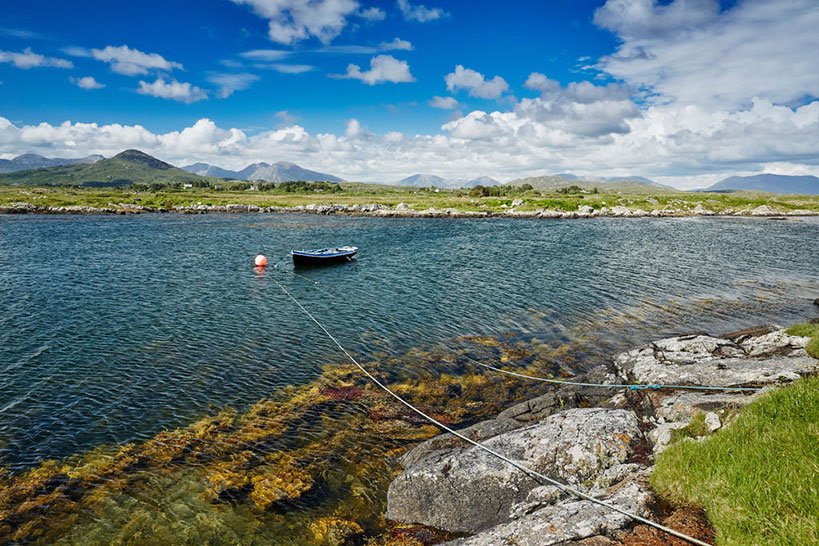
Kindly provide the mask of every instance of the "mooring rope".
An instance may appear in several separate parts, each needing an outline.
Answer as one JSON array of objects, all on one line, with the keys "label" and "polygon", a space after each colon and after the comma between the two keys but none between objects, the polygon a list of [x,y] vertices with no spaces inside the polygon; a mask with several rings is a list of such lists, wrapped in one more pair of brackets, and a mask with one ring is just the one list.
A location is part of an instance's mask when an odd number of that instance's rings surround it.
[{"label": "mooring rope", "polygon": [[[748,387],[689,385],[659,384],[637,384],[581,382],[540,377],[507,370],[481,362],[465,354],[464,356],[477,365],[493,371],[524,379],[553,384],[583,387],[594,387],[624,389],[635,391],[644,390],[685,390],[731,392],[758,392],[763,391],[764,387]],[[293,271],[291,273],[311,284],[314,288],[327,293],[319,284],[320,283]],[[285,260],[274,265],[275,269],[287,260]]]},{"label": "mooring rope", "polygon": [[347,357],[352,363],[376,385],[392,397],[412,411],[441,429],[505,462],[517,469],[534,478],[545,481],[563,491],[621,514],[631,519],[648,525],[670,535],[700,546],[711,546],[710,544],[618,507],[605,501],[599,499],[529,468],[470,438],[450,427],[419,409],[391,390],[357,361],[327,329],[324,325],[320,322],[277,280],[271,276],[271,280],[281,289],[283,293],[297,305],[328,337]]},{"label": "mooring rope", "polygon": [[756,392],[763,390],[761,387],[732,387],[689,385],[645,384],[589,383],[539,377],[503,369],[487,364],[481,362],[467,355],[463,355],[469,360],[479,366],[501,373],[520,378],[554,384],[588,387],[623,388],[636,391],[639,390],[659,390],[663,389],[682,390],[719,391]]}]

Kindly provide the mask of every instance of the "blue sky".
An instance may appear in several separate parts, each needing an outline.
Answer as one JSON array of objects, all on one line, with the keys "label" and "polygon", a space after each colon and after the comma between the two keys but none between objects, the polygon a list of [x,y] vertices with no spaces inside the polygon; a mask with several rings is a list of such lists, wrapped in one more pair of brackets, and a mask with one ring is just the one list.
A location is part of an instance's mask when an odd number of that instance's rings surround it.
[{"label": "blue sky", "polygon": [[[505,181],[520,176],[566,171],[606,175],[641,174],[686,187],[728,174],[774,171],[798,174],[816,172],[819,71],[815,57],[819,5],[813,0],[719,2],[715,0],[570,0],[497,2],[321,0],[195,0],[125,2],[32,0],[3,8],[0,34],[0,158],[30,151],[50,155],[112,154],[124,147],[138,147],[174,163],[201,160],[234,168],[255,160],[288,160],[353,179],[390,180],[420,171],[455,177],[490,175]],[[784,143],[799,143],[795,152]]]},{"label": "blue sky", "polygon": [[[449,117],[447,112],[428,106],[430,97],[448,95],[443,77],[459,64],[490,75],[502,73],[515,95],[534,95],[522,86],[531,71],[543,72],[564,83],[577,80],[578,57],[596,58],[614,48],[615,36],[591,23],[592,14],[600,1],[522,1],[509,11],[496,10],[497,2],[477,1],[464,11],[464,2],[438,2],[433,6],[451,14],[425,23],[405,20],[398,6],[390,3],[362,3],[362,8],[381,6],[386,19],[372,22],[358,18],[327,45],[314,36],[291,45],[270,41],[266,20],[255,15],[248,7],[223,0],[122,2],[90,1],[19,3],[4,18],[0,49],[13,51],[31,47],[36,53],[69,59],[77,69],[70,72],[92,77],[107,86],[91,94],[73,85],[59,69],[19,71],[8,65],[0,65],[4,116],[17,123],[61,122],[66,119],[142,125],[163,132],[206,116],[223,125],[262,129],[279,122],[276,113],[284,110],[315,131],[343,131],[347,119],[355,117],[374,131],[403,130],[413,132],[436,131]],[[109,66],[93,59],[69,56],[62,50],[71,46],[100,49],[123,44],[185,66],[172,75],[209,91],[213,86],[207,78],[214,74],[253,74],[259,77],[249,88],[224,99],[211,98],[191,104],[159,100],[134,93],[135,78],[112,73]],[[327,74],[344,73],[348,64],[367,65],[373,54],[345,54],[344,46],[375,48],[396,38],[408,41],[414,49],[383,52],[409,63],[415,82],[401,84],[363,85],[358,81],[330,79]],[[312,71],[293,75],[257,68],[241,56],[244,52],[264,49],[292,52],[277,64],[312,66]],[[486,107],[486,99],[463,98],[464,107]],[[319,52],[329,47],[340,52]]]}]

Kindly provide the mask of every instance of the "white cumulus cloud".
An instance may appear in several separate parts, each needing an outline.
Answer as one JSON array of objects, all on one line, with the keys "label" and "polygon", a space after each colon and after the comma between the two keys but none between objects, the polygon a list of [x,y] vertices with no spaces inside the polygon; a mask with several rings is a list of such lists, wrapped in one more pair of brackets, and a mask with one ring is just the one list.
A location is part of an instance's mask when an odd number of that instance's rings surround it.
[{"label": "white cumulus cloud", "polygon": [[[341,33],[348,23],[347,18],[358,11],[360,5],[354,0],[231,0],[236,4],[247,5],[258,15],[268,21],[268,35],[273,42],[290,45],[311,37],[317,38],[324,43],[328,43]],[[376,15],[375,11],[366,13],[371,16]]]},{"label": "white cumulus cloud", "polygon": [[427,8],[426,6],[418,4],[414,5],[408,0],[397,0],[397,4],[401,13],[405,20],[419,22],[427,22],[443,18],[448,16],[447,12],[440,8]]},{"label": "white cumulus cloud", "polygon": [[386,17],[386,13],[381,9],[377,7],[372,7],[360,10],[357,15],[362,18],[369,21],[383,21]]},{"label": "white cumulus cloud", "polygon": [[353,64],[348,65],[346,73],[342,74],[331,75],[331,77],[342,79],[357,79],[369,85],[373,85],[386,82],[397,83],[401,83],[414,82],[415,80],[410,71],[410,67],[406,61],[402,61],[395,58],[390,55],[379,55],[371,59],[370,64],[370,69],[366,71],[362,71],[360,66]]},{"label": "white cumulus cloud", "polygon": [[413,50],[413,45],[409,41],[401,39],[397,37],[389,42],[382,42],[379,46],[379,50],[383,51],[398,50],[405,50],[409,51]]},{"label": "white cumulus cloud", "polygon": [[166,81],[162,78],[157,78],[154,82],[150,83],[143,81],[139,81],[138,93],[145,95],[182,102],[188,104],[207,99],[207,93],[202,89],[187,82],[179,82],[176,80]]},{"label": "white cumulus cloud", "polygon": [[487,80],[484,75],[474,70],[465,68],[461,65],[457,65],[454,72],[450,73],[445,76],[445,80],[447,88],[450,92],[455,92],[462,89],[467,91],[470,96],[479,98],[496,99],[500,97],[509,87],[506,81],[501,76],[496,76],[490,80]]},{"label": "white cumulus cloud", "polygon": [[70,80],[73,84],[82,89],[89,90],[100,89],[105,87],[105,85],[97,81],[91,76],[84,77],[78,78],[71,77]]},{"label": "white cumulus cloud", "polygon": [[38,67],[49,67],[71,69],[75,65],[67,60],[53,57],[49,57],[33,52],[29,47],[20,52],[6,51],[0,50],[0,63],[9,63],[20,69],[28,69]]},{"label": "white cumulus cloud", "polygon": [[721,110],[746,107],[754,96],[780,103],[792,104],[809,97],[819,96],[819,69],[816,54],[819,49],[819,4],[814,0],[792,0],[773,2],[745,0],[721,12],[717,0],[675,0],[663,5],[653,0],[610,0],[594,14],[596,23],[615,32],[622,41],[616,52],[601,59],[597,64],[598,68],[638,89],[644,89],[652,103],[690,104]]},{"label": "white cumulus cloud", "polygon": [[[170,71],[174,69],[184,69],[180,63],[170,61],[155,53],[146,53],[123,44],[122,46],[108,46],[102,49],[91,49],[90,54],[93,58],[109,64],[113,72],[129,76],[146,75],[151,71]],[[77,53],[82,53],[78,48],[72,48]]]},{"label": "white cumulus cloud", "polygon": [[767,169],[782,173],[819,174],[819,100],[794,109],[757,98],[746,108],[733,112],[711,112],[698,107],[651,106],[636,116],[629,106],[614,93],[593,102],[576,102],[577,92],[561,85],[560,95],[525,99],[512,110],[491,112],[475,111],[444,124],[442,132],[409,136],[391,130],[381,135],[368,133],[358,120],[349,120],[337,133],[310,133],[283,113],[277,121],[287,125],[249,135],[239,128],[221,128],[207,118],[177,131],[156,134],[140,126],[106,125],[72,123],[17,126],[0,116],[0,157],[9,157],[30,151],[52,156],[80,157],[94,152],[109,156],[128,148],[136,148],[178,165],[201,161],[229,168],[242,168],[251,162],[287,160],[350,180],[390,181],[405,177],[423,164],[426,171],[458,179],[484,174],[502,180],[558,172],[614,176],[639,174],[681,187],[701,187],[720,178],[736,174],[752,174]]},{"label": "white cumulus cloud", "polygon": [[716,19],[720,9],[718,0],[674,0],[669,3],[661,4],[656,0],[608,0],[605,5],[596,10],[593,21],[598,25],[609,29],[624,37],[630,38],[659,37],[682,31],[688,31],[700,28]]},{"label": "white cumulus cloud", "polygon": [[447,97],[435,96],[427,102],[431,107],[435,108],[451,110],[459,107],[458,101],[452,97]]}]

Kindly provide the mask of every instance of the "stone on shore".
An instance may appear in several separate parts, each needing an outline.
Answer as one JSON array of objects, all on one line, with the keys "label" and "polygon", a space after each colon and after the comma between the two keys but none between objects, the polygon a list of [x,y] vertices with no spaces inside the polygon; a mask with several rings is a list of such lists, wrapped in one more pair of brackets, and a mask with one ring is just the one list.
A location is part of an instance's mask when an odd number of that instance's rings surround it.
[{"label": "stone on shore", "polygon": [[777,330],[766,335],[748,338],[738,343],[731,340],[703,335],[685,336],[665,339],[619,355],[614,360],[615,366],[624,378],[631,382],[642,384],[665,384],[726,386],[753,384],[763,385],[784,380],[790,381],[817,370],[817,361],[808,356],[804,349],[809,338],[787,335],[784,330]]},{"label": "stone on shore", "polygon": [[699,202],[696,206],[692,211],[694,215],[706,216],[710,216],[715,214],[714,212],[708,209],[704,208],[702,204]]},{"label": "stone on shore", "polygon": [[772,216],[779,215],[780,212],[772,208],[767,205],[760,205],[750,211],[751,216]]},{"label": "stone on shore", "polygon": [[[395,521],[417,523],[453,532],[477,532],[488,527],[507,522],[513,517],[514,507],[526,501],[530,491],[540,484],[516,468],[477,447],[448,447],[430,451],[427,446],[425,456],[417,457],[410,453],[404,462],[411,463],[389,486],[387,518]],[[569,409],[553,415],[538,424],[502,433],[481,443],[524,466],[580,488],[590,489],[599,480],[606,469],[630,461],[642,436],[636,414],[632,411],[597,408]]]},{"label": "stone on shore", "polygon": [[[617,512],[589,501],[571,498],[559,503],[547,506],[508,523],[499,525],[473,536],[445,543],[450,546],[545,546],[563,544],[592,537],[611,535],[630,524],[632,519]],[[638,480],[634,480],[614,488],[613,492],[601,499],[619,508],[645,517],[648,513],[652,497],[646,485]]]}]

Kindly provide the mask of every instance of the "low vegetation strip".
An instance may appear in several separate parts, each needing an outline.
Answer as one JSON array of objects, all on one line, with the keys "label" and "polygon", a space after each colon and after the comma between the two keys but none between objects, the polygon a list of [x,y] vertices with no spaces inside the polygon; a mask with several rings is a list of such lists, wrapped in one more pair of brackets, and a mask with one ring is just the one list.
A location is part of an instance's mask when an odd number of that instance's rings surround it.
[{"label": "low vegetation strip", "polygon": [[786,332],[790,335],[806,337],[811,338],[806,347],[806,351],[813,357],[819,359],[819,323],[800,323],[789,328]]},{"label": "low vegetation strip", "polygon": [[618,215],[631,211],[638,215],[685,216],[689,215],[736,214],[749,215],[759,208],[760,215],[819,214],[819,196],[801,196],[754,193],[711,194],[678,192],[650,193],[569,192],[540,190],[523,186],[443,190],[435,188],[416,188],[353,183],[295,182],[251,184],[247,182],[221,182],[217,188],[196,180],[188,184],[169,185],[156,181],[149,184],[137,184],[119,188],[103,188],[68,186],[28,186],[0,185],[0,209],[26,204],[40,209],[67,207],[93,207],[125,212],[146,211],[173,211],[175,207],[215,207],[237,204],[265,208],[271,207],[326,206],[378,206],[415,213],[431,209],[495,215],[525,215],[545,211],[552,213]]},{"label": "low vegetation strip", "polygon": [[[672,445],[658,458],[651,482],[653,487],[662,497],[676,505],[692,505],[704,508],[717,533],[717,544],[726,546],[756,544],[778,545],[819,544],[819,396],[819,377],[801,379],[790,386],[776,390],[759,398],[742,411],[735,423],[700,441],[684,440]],[[800,329],[814,326],[812,343],[819,341],[819,325],[798,325]]]}]

